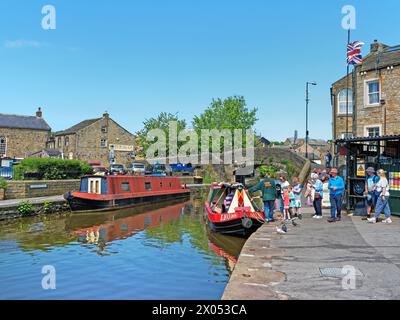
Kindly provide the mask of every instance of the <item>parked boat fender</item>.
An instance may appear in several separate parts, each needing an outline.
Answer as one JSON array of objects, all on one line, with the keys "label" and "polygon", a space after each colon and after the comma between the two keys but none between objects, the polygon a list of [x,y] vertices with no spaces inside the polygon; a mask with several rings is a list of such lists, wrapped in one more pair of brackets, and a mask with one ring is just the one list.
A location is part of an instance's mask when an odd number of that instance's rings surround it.
[{"label": "parked boat fender", "polygon": [[247,218],[243,218],[242,220],[242,224],[244,228],[249,229],[253,226],[253,221],[251,219]]}]

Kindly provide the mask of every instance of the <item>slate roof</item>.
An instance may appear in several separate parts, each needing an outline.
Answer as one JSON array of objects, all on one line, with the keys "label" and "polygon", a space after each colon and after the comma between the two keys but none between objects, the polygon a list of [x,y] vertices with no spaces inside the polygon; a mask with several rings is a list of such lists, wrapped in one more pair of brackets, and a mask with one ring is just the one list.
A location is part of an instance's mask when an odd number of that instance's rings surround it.
[{"label": "slate roof", "polygon": [[63,131],[56,132],[55,134],[56,136],[58,135],[73,134],[86,127],[102,119],[103,118],[98,118],[94,119],[91,119],[85,120]]},{"label": "slate roof", "polygon": [[41,150],[31,154],[30,156],[34,156],[39,155],[43,153],[47,154],[50,157],[59,157],[63,154],[62,153],[60,150],[56,149],[45,148]]},{"label": "slate roof", "polygon": [[50,157],[57,157],[61,156],[62,152],[60,150],[56,149],[45,148],[44,150],[43,148],[43,152],[47,153]]},{"label": "slate roof", "polygon": [[50,131],[51,129],[50,127],[44,119],[34,116],[26,116],[7,114],[0,114],[0,127],[12,128],[25,129],[39,130]]}]

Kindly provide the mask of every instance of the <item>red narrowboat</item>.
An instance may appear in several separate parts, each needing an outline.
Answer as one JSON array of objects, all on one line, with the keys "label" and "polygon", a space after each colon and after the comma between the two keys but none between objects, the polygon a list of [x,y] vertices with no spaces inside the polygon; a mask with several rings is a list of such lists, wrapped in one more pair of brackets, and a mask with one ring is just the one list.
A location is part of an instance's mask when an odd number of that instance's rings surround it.
[{"label": "red narrowboat", "polygon": [[139,176],[117,175],[106,175],[104,176],[92,175],[81,177],[80,190],[77,192],[68,192],[63,196],[69,204],[72,211],[105,211],[154,203],[171,200],[182,199],[187,198],[190,194],[190,190],[183,186],[179,178],[173,177]]},{"label": "red narrowboat", "polygon": [[244,236],[254,231],[262,225],[265,221],[265,216],[263,211],[256,208],[256,204],[250,200],[247,190],[240,184],[235,184],[233,185],[221,183],[222,184],[213,184],[210,191],[207,202],[205,204],[205,209],[208,219],[210,227],[213,231],[224,234],[239,235]]}]

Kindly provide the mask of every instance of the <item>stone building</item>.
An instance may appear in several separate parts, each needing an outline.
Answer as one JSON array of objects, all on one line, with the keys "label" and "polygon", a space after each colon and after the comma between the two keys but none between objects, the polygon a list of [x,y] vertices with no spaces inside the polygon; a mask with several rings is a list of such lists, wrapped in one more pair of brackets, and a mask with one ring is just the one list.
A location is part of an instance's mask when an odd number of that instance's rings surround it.
[{"label": "stone building", "polygon": [[307,149],[306,147],[305,138],[299,138],[295,140],[293,138],[289,138],[285,140],[284,145],[289,147],[297,153],[305,157],[306,155],[306,150],[308,153],[308,158],[313,161],[321,164],[325,164],[325,154],[328,149],[330,149],[330,146],[328,142],[322,139],[309,139]]},{"label": "stone building", "polygon": [[[400,46],[391,47],[387,45],[375,41],[371,46],[369,54],[364,57],[363,63],[355,67],[354,73],[350,74],[348,80],[346,76],[333,84],[331,88],[332,122],[332,128],[333,140],[342,139],[348,137],[360,137],[392,135],[400,134],[399,120],[400,116]],[[348,97],[349,106],[347,114],[347,87],[349,91]]]},{"label": "stone building", "polygon": [[0,158],[10,158],[21,159],[26,157],[33,152],[46,146],[46,144],[50,137],[51,129],[43,118],[41,108],[39,108],[35,116],[26,116],[6,114],[0,114]]},{"label": "stone building", "polygon": [[64,158],[69,159],[76,159],[89,162],[99,162],[105,166],[109,165],[109,158],[110,150],[113,149],[115,156],[115,162],[121,164],[126,164],[133,161],[134,155],[134,151],[135,139],[134,135],[122,127],[116,122],[110,118],[106,111],[101,118],[85,120],[63,131],[56,132],[48,144],[48,147],[60,150],[63,154]]}]

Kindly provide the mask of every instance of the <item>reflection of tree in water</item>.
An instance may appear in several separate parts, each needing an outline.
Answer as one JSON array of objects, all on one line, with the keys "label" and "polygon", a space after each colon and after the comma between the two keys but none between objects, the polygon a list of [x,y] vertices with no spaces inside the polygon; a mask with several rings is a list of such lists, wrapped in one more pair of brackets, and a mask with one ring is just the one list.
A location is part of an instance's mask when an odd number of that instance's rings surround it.
[{"label": "reflection of tree in water", "polygon": [[185,237],[192,246],[202,253],[204,256],[208,257],[214,265],[220,265],[220,258],[209,247],[209,239],[207,235],[207,227],[202,216],[200,215],[193,214],[193,209],[189,210],[186,209],[186,214],[182,215],[181,219],[172,222],[164,223],[159,226],[147,229],[144,234],[145,236],[144,245],[153,247],[159,249],[166,249],[170,247],[174,244],[183,244]]},{"label": "reflection of tree in water", "polygon": [[[104,215],[86,215],[82,216],[66,214],[29,217],[0,222],[0,240],[11,240],[16,242],[22,251],[40,250],[44,251],[51,250],[51,248],[80,243],[84,247],[100,255],[108,255],[114,252],[109,252],[107,244],[111,240],[107,238],[108,229],[102,226],[111,220],[115,224],[126,217],[134,217],[131,212],[116,212]],[[143,241],[145,246],[150,246],[160,249],[165,249],[174,244],[182,244],[186,241],[214,264],[220,264],[220,257],[211,249],[209,244],[213,239],[208,232],[203,213],[202,200],[195,201],[181,207],[175,218],[176,220],[163,221],[161,214],[158,226],[148,227],[143,233]],[[117,239],[125,239],[140,231],[124,230],[128,228],[123,222],[121,226],[122,236]],[[79,235],[73,232],[83,226],[94,226],[85,232]],[[144,226],[150,225],[152,221],[149,217],[145,217]],[[223,248],[227,243],[224,238],[217,245]],[[171,216],[171,211],[167,212],[167,216]]]},{"label": "reflection of tree in water", "polygon": [[41,216],[20,218],[13,220],[5,221],[0,224],[0,240],[7,240],[11,239],[16,240],[21,250],[26,251],[41,250],[46,251],[53,247],[61,247],[66,245],[73,241],[76,241],[76,237],[65,230],[65,223],[66,215],[53,215],[49,216]]}]

